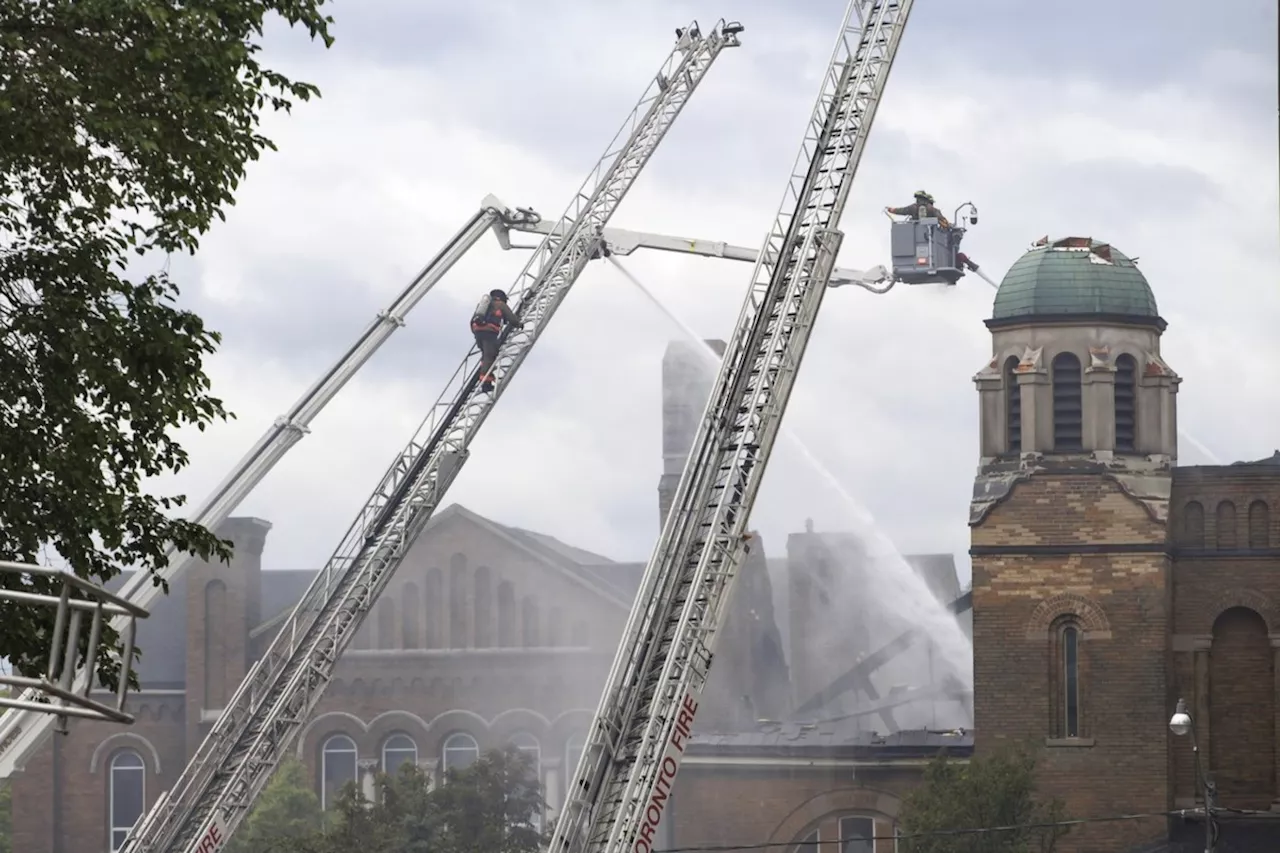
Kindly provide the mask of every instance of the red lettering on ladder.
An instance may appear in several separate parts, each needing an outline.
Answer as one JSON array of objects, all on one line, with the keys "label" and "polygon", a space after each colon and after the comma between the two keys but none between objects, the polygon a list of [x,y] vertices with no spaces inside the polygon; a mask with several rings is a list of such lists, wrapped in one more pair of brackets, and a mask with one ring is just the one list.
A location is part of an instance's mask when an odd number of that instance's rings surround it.
[{"label": "red lettering on ladder", "polygon": [[684,751],[699,704],[687,694],[678,709],[675,723],[660,765],[659,772],[649,799],[645,806],[642,820],[631,853],[652,853],[654,834],[659,825],[665,809],[665,805],[670,796],[673,783],[679,768],[679,757]]},{"label": "red lettering on ladder", "polygon": [[215,822],[209,826],[204,835],[197,844],[194,853],[215,853],[221,846],[224,839],[220,826]]}]

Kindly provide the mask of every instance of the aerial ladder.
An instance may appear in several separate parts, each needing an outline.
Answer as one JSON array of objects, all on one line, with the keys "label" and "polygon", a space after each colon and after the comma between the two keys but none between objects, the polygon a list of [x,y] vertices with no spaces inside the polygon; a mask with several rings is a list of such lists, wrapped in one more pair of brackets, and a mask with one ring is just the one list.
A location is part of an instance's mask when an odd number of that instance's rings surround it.
[{"label": "aerial ladder", "polygon": [[473,346],[413,438],[387,471],[326,566],[319,573],[269,647],[243,681],[172,788],[164,792],[122,846],[121,853],[212,853],[222,850],[301,731],[332,676],[336,662],[436,508],[467,457],[475,435],[599,245],[604,227],[723,48],[738,46],[742,25],[721,20],[706,34],[695,23],[677,30],[677,43],[646,92],[562,216],[557,231],[543,240],[508,292],[525,326],[504,332],[496,365],[500,380],[491,394],[478,388],[478,350]]},{"label": "aerial ladder", "polygon": [[[922,223],[896,222],[892,225],[893,269],[878,264],[865,270],[838,268],[833,270],[828,281],[828,287],[857,286],[879,295],[885,294],[897,284],[956,284],[966,268],[975,273],[993,288],[999,286],[972,261],[958,259],[959,243],[965,228],[940,229],[933,219]],[[629,256],[640,248],[756,263],[760,255],[759,250],[701,238],[692,238],[613,228],[603,230],[601,256]],[[495,229],[503,249],[534,248],[510,244],[509,231],[518,231],[543,235],[555,232],[556,224],[538,219],[513,219],[510,223]],[[972,202],[966,202],[957,209],[954,221],[972,225],[977,223],[977,211]]]},{"label": "aerial ladder", "polygon": [[[189,518],[193,522],[212,530],[222,523],[310,430],[311,423],[398,329],[405,327],[409,314],[487,232],[493,232],[504,250],[538,248],[511,244],[511,231],[542,235],[555,234],[558,223],[546,221],[532,208],[510,208],[494,195],[488,195],[465,223],[325,373],[283,415],[279,416]],[[58,646],[57,680],[0,676],[1,682],[26,688],[16,696],[0,696],[0,708],[8,708],[0,717],[0,780],[8,777],[24,763],[55,728],[65,734],[69,717],[110,720],[128,725],[135,720],[126,705],[136,619],[146,618],[149,607],[165,594],[163,585],[175,580],[195,558],[169,550],[167,565],[153,574],[135,572],[115,594],[64,577],[78,592],[62,609],[111,615],[108,624],[126,640],[121,660],[121,684],[110,705],[92,698],[89,668],[82,664],[93,656],[75,652],[76,644]],[[615,228],[603,228],[601,255],[631,256],[638,248],[756,263],[760,250],[702,238],[690,238]],[[829,287],[858,286],[875,293],[884,293],[894,284],[884,266],[865,270],[835,268],[828,282]],[[0,591],[0,599],[59,605],[54,597]],[[22,566],[11,570],[48,575],[40,566]]]},{"label": "aerial ladder", "polygon": [[757,263],[751,286],[729,343],[666,521],[642,581],[549,845],[549,853],[650,853],[692,730],[712,661],[714,637],[724,615],[737,570],[750,544],[746,527],[842,238],[838,225],[912,5],[912,0],[851,0],[779,213]]},{"label": "aerial ladder", "polygon": [[[604,228],[599,256],[629,256],[641,248],[667,252],[756,263],[760,256],[760,250],[702,238],[690,238],[615,228]],[[876,293],[886,293],[892,283],[885,287],[889,274],[884,266],[876,266],[866,270],[836,268],[832,272],[827,286],[834,287],[855,285]],[[510,244],[509,232],[514,231],[546,235],[555,233],[557,224],[537,219],[514,219],[496,229],[502,249],[534,248]]]},{"label": "aerial ladder", "polygon": [[[221,524],[302,437],[308,433],[311,422],[396,331],[405,325],[406,317],[422,299],[489,230],[504,240],[508,228],[534,228],[542,219],[532,208],[509,208],[491,194],[383,312],[379,312],[356,340],[283,416],[278,417],[190,517],[191,521],[211,529]],[[14,697],[0,697],[0,707],[9,708],[0,718],[0,779],[11,776],[56,727],[65,733],[69,717],[108,719],[126,724],[134,722],[126,707],[128,676],[131,670],[132,642],[136,619],[147,615],[147,608],[166,593],[162,584],[174,580],[195,557],[169,550],[167,565],[153,574],[135,571],[114,595],[88,586],[70,606],[84,610],[94,598],[106,600],[112,628],[126,640],[122,662],[121,685],[111,706],[91,699],[92,667],[84,665],[86,659],[59,661],[61,682],[29,686]],[[68,643],[67,654],[78,648]],[[14,683],[31,679],[8,679]]]}]

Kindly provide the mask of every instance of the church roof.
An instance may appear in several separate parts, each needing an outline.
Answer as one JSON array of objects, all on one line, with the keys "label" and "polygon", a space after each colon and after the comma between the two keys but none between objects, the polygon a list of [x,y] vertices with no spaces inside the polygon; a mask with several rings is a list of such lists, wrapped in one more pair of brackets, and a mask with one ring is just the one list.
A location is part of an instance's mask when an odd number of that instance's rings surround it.
[{"label": "church roof", "polygon": [[[607,557],[568,545],[551,536],[500,524],[455,504],[435,513],[423,534],[457,517],[477,524],[544,563],[569,575],[575,580],[625,609],[629,609],[645,567],[644,563],[618,563]],[[187,572],[182,572],[169,583],[170,592],[152,605],[149,617],[139,622],[137,640],[141,655],[137,669],[143,687],[149,689],[182,689],[186,680],[186,637],[188,633]],[[255,637],[277,628],[288,616],[318,573],[316,569],[264,570],[260,573],[260,622],[250,634]],[[132,573],[125,572],[106,584],[107,590],[118,591]],[[237,517],[226,520],[224,528],[243,520]]]},{"label": "church roof", "polygon": [[701,755],[771,757],[799,757],[819,754],[826,758],[855,758],[868,753],[882,758],[892,756],[933,758],[943,749],[956,756],[966,756],[972,752],[973,736],[971,732],[961,729],[951,731],[905,730],[887,734],[866,731],[848,718],[812,723],[776,723],[762,721],[754,731],[721,733],[713,732],[695,732],[691,738],[687,754],[692,757]]},{"label": "church roof", "polygon": [[1280,468],[1280,450],[1276,450],[1271,456],[1256,460],[1250,461],[1238,461],[1231,464],[1234,466],[1263,466]]},{"label": "church roof", "polygon": [[1111,245],[1086,237],[1074,237],[1052,240],[1046,237],[1039,241],[1010,267],[998,289],[989,326],[1038,319],[1064,319],[1068,317],[1106,317],[1149,323],[1163,328],[1152,289],[1135,261]]}]

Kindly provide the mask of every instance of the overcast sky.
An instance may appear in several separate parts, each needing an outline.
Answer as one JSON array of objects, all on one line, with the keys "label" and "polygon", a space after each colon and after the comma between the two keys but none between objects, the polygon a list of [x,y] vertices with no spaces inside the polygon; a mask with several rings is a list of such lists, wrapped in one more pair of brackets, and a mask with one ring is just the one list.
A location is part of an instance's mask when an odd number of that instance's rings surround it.
[{"label": "overcast sky", "polygon": [[[672,46],[674,27],[727,15],[744,23],[743,48],[722,54],[611,224],[757,247],[771,224],[845,4],[840,0],[783,3],[652,0],[637,2],[360,0],[335,6],[337,44],[327,52],[279,29],[269,32],[275,62],[320,86],[324,97],[266,125],[280,148],[252,166],[227,222],[212,231],[195,260],[173,261],[189,303],[226,337],[209,373],[237,420],[187,438],[194,465],[176,481],[196,501],[206,494],[269,425],[329,366],[489,193],[556,218]],[[1222,0],[1212,17],[1187,0],[1091,0],[1062,6],[1011,1],[917,2],[846,211],[842,267],[888,261],[887,204],[902,205],[922,186],[948,211],[971,199],[983,214],[965,247],[995,279],[1040,236],[1094,236],[1140,258],[1169,326],[1162,351],[1181,376],[1179,424],[1225,461],[1268,455],[1280,445],[1280,321],[1275,4],[1266,0]],[[448,498],[499,522],[531,528],[621,560],[647,560],[657,532],[661,355],[677,330],[612,267],[599,262],[588,268],[489,421]],[[977,399],[971,378],[989,358],[990,287],[971,275],[954,291],[901,287],[882,297],[843,288],[827,298],[785,422],[905,552],[954,551],[966,569],[968,499],[977,460]],[[370,491],[439,393],[469,346],[468,315],[480,292],[512,282],[526,258],[485,239],[433,293],[237,513],[271,520],[267,568],[313,568],[324,562]],[[637,254],[628,267],[701,335],[725,338],[736,318],[751,267],[731,261]],[[780,444],[753,519],[773,556],[810,516],[821,530],[847,529],[850,511],[824,477]],[[1183,464],[1211,461],[1184,441]]]}]

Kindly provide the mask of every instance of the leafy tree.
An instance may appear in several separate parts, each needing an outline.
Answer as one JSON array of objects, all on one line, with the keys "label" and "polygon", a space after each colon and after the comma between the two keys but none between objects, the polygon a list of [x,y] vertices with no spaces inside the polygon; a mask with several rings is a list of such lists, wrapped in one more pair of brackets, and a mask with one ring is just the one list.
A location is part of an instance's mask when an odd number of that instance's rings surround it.
[{"label": "leafy tree", "polygon": [[[537,850],[542,837],[532,825],[533,816],[544,807],[538,780],[534,777],[532,758],[512,745],[503,750],[491,752],[469,767],[451,776],[444,785],[432,792],[443,819],[436,848],[453,853],[527,853]],[[425,845],[421,849],[410,847],[411,853],[427,853]]]},{"label": "leafy tree", "polygon": [[[0,853],[13,853],[12,842],[12,797],[8,779],[0,780]],[[6,697],[10,695],[10,689],[6,686],[0,686],[0,697]]]},{"label": "leafy tree", "polygon": [[12,853],[12,807],[11,792],[7,781],[0,781],[0,853]]},{"label": "leafy tree", "polygon": [[[1035,782],[1036,759],[1031,751],[1015,746],[976,756],[967,765],[950,761],[942,754],[926,769],[922,785],[906,796],[899,819],[902,853],[1051,853],[1068,828],[1043,826],[1063,819],[1063,806],[1057,799],[1045,801],[1037,797]],[[966,829],[987,829],[1005,826],[1029,827],[1015,831],[957,834],[944,833]]]},{"label": "leafy tree", "polygon": [[[273,144],[258,131],[261,114],[319,94],[316,88],[267,68],[259,59],[264,23],[274,15],[330,45],[330,18],[320,12],[325,0],[0,0],[0,483],[0,559],[36,562],[46,548],[55,551],[78,576],[106,581],[128,566],[153,574],[166,564],[165,550],[227,560],[230,546],[207,529],[166,514],[186,501],[183,495],[153,496],[141,491],[144,478],[180,470],[189,462],[172,429],[229,417],[220,400],[211,395],[202,362],[221,340],[197,315],[177,308],[178,285],[164,270],[142,273],[129,262],[161,267],[161,255],[194,251],[216,216],[222,219],[248,163]],[[20,671],[44,671],[50,615],[41,609],[0,605],[0,649]],[[119,669],[109,658],[119,639],[111,634],[102,645],[97,670],[102,683],[115,687]],[[51,589],[47,581],[36,581],[37,592]]]},{"label": "leafy tree", "polygon": [[287,840],[304,839],[314,834],[323,827],[323,815],[319,799],[309,781],[306,767],[295,759],[288,759],[279,767],[257,801],[252,811],[233,837],[230,849],[234,853],[267,853]]},{"label": "leafy tree", "polygon": [[[468,768],[450,773],[444,784],[432,786],[428,773],[410,764],[402,765],[396,776],[380,776],[376,803],[365,801],[353,784],[339,795],[331,828],[280,845],[278,853],[405,853],[537,853],[543,838],[531,824],[543,805],[531,757],[512,746],[504,750],[489,752]],[[277,853],[256,848],[252,853]]]}]

